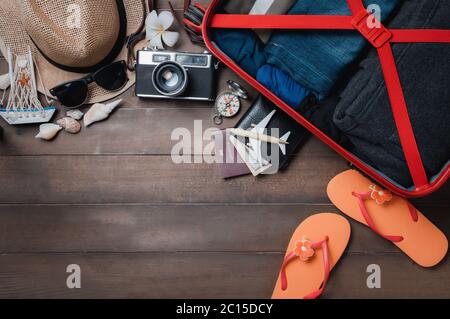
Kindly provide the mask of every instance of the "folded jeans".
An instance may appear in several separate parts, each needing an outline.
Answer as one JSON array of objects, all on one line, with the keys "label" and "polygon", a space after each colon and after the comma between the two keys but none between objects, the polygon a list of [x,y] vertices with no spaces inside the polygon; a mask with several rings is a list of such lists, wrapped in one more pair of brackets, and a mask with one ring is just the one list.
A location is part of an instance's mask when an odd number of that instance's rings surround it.
[{"label": "folded jeans", "polygon": [[[320,31],[304,30],[298,31],[284,30],[275,32],[265,48],[267,63],[272,64],[290,76],[301,85],[312,90],[320,100],[325,98],[342,76],[349,65],[356,60],[368,42],[358,33],[354,31],[328,30]],[[313,15],[317,14],[334,15],[351,15],[350,10],[346,0],[329,0],[325,1],[309,0],[299,0],[287,14],[298,14]],[[364,0],[365,5],[374,4],[379,6],[382,20],[386,19],[394,9],[399,0]]]}]

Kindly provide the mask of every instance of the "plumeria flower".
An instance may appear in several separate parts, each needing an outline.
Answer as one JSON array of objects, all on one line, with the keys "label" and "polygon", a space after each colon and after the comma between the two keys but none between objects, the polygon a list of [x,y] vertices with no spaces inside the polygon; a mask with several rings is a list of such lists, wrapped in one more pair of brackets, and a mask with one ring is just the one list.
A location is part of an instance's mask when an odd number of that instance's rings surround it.
[{"label": "plumeria flower", "polygon": [[147,41],[149,41],[149,46],[153,48],[164,49],[164,44],[172,48],[177,42],[180,36],[178,32],[168,31],[168,30],[172,25],[174,21],[174,18],[171,12],[167,11],[164,11],[159,14],[155,11],[153,11],[146,17],[146,33]]}]

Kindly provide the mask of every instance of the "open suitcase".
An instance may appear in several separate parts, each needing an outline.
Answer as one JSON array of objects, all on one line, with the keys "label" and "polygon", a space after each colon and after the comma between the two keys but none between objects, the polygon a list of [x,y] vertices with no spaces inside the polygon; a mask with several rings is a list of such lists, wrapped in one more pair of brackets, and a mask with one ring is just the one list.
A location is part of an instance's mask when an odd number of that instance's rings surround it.
[{"label": "open suitcase", "polygon": [[[209,50],[235,72],[289,115],[363,172],[381,184],[400,195],[408,197],[422,197],[430,194],[444,185],[450,175],[450,161],[445,166],[439,175],[433,177],[427,176],[417,144],[407,107],[391,44],[396,43],[421,42],[440,43],[450,43],[450,30],[441,30],[417,29],[413,30],[399,29],[388,29],[380,23],[377,27],[369,27],[368,20],[374,18],[364,6],[363,0],[346,0],[352,15],[264,15],[230,14],[221,12],[221,7],[226,0],[213,0],[206,12],[202,26],[203,38]],[[211,30],[218,29],[278,29],[301,30],[350,30],[360,33],[378,52],[396,126],[401,144],[414,185],[410,187],[404,187],[387,177],[381,172],[373,168],[344,148],[320,130],[241,68],[232,60],[212,41]]]}]

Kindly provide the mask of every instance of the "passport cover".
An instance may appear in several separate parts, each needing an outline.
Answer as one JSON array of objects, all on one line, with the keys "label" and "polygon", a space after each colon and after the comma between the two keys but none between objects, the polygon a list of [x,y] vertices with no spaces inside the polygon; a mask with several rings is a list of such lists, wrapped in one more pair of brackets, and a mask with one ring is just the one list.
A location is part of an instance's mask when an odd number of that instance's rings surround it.
[{"label": "passport cover", "polygon": [[[252,127],[252,124],[257,124],[261,121],[274,110],[276,110],[276,112],[267,126],[267,135],[272,135],[276,137],[280,137],[290,131],[291,135],[288,139],[289,144],[286,147],[286,155],[283,155],[280,149],[278,149],[280,158],[279,159],[279,169],[283,170],[287,167],[292,156],[307,139],[311,135],[306,129],[262,95],[259,95],[253,105],[241,119],[235,127],[243,129],[248,129]],[[279,134],[271,134],[271,129],[278,128],[279,130]],[[268,148],[266,152],[270,157],[271,151],[271,147]]]},{"label": "passport cover", "polygon": [[230,132],[226,130],[222,130],[214,133],[215,152],[215,156],[216,162],[219,168],[219,172],[224,179],[251,174],[251,171],[241,158],[237,152],[234,146],[230,140]]}]

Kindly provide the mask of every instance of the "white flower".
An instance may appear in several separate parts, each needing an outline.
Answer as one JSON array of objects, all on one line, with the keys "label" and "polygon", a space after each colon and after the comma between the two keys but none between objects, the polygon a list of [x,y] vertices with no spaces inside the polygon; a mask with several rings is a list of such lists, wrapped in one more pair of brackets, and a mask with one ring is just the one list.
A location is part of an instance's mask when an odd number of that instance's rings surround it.
[{"label": "white flower", "polygon": [[167,31],[172,25],[174,21],[174,18],[171,12],[167,11],[164,11],[159,14],[155,11],[153,11],[146,17],[146,36],[150,47],[155,47],[159,49],[164,49],[163,43],[170,47],[174,46],[177,42],[179,38],[179,33],[177,32]]}]

